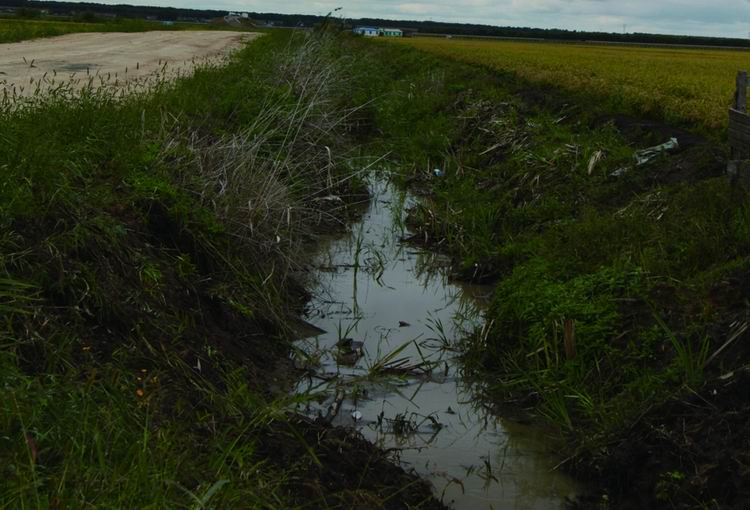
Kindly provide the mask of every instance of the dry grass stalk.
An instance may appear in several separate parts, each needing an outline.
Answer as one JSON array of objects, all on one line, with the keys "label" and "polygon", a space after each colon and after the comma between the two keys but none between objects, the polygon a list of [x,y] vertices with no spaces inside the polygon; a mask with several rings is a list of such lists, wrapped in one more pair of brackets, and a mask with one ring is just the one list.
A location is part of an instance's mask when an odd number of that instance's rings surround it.
[{"label": "dry grass stalk", "polygon": [[567,318],[564,322],[564,346],[567,360],[572,360],[576,358],[577,352],[576,348],[576,344],[575,321]]},{"label": "dry grass stalk", "polygon": [[282,279],[301,267],[306,255],[304,248],[319,225],[337,221],[337,208],[345,207],[344,201],[327,199],[345,194],[354,170],[349,170],[344,163],[345,155],[336,153],[341,141],[340,134],[352,112],[337,105],[347,85],[346,59],[332,55],[334,40],[324,34],[309,36],[303,45],[290,45],[287,55],[278,57],[279,67],[272,73],[270,85],[284,92],[262,106],[261,111],[252,123],[237,133],[220,137],[200,135],[197,130],[177,130],[166,135],[170,140],[163,152],[163,160],[174,156],[176,147],[187,148],[189,156],[181,160],[185,186],[198,195],[201,203],[215,211],[243,245],[249,259],[261,264],[273,260],[271,272]]}]

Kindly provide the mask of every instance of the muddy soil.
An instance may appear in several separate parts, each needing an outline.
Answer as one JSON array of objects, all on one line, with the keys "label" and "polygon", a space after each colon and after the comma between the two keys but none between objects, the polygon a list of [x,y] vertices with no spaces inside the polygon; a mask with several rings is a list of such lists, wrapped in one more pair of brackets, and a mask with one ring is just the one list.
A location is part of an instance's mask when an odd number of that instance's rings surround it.
[{"label": "muddy soil", "polygon": [[378,510],[418,509],[425,510],[448,510],[445,506],[433,497],[430,484],[412,472],[408,472],[393,462],[393,457],[355,432],[339,427],[332,427],[298,415],[290,415],[288,427],[269,431],[269,436],[262,446],[262,453],[270,463],[285,473],[294,473],[293,481],[289,486],[289,496],[303,508]]},{"label": "muddy soil", "polygon": [[8,89],[24,87],[26,96],[36,90],[36,83],[42,83],[42,88],[51,88],[62,82],[73,81],[75,89],[85,87],[93,75],[99,84],[99,77],[110,82],[114,79],[121,84],[147,79],[158,72],[189,73],[199,62],[223,56],[239,48],[243,43],[261,35],[256,33],[220,31],[153,31],[140,33],[92,33],[70,34],[58,37],[6,44],[0,44],[0,85]]},{"label": "muddy soil", "polygon": [[750,509],[750,422],[746,419],[750,413],[750,398],[746,389],[750,379],[747,368],[726,373],[692,395],[676,397],[665,404],[652,409],[620,439],[608,447],[606,454],[583,460],[580,475],[600,480],[606,493],[589,497],[580,507],[586,509],[601,508],[605,501],[611,502],[609,508],[627,510],[636,509],[683,508],[706,508],[698,502],[712,502],[712,508]]}]

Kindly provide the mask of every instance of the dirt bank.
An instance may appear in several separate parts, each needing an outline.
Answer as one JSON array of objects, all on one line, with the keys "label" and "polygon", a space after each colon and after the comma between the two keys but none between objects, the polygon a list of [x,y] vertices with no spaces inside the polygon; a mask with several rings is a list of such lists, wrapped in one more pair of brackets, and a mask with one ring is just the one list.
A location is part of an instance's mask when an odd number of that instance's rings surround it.
[{"label": "dirt bank", "polygon": [[60,83],[72,80],[77,88],[84,87],[93,76],[96,82],[117,80],[118,85],[147,79],[163,69],[170,73],[189,72],[199,62],[222,56],[240,47],[242,43],[261,35],[256,33],[217,31],[155,31],[140,33],[91,33],[71,34],[58,37],[0,45],[0,84],[9,89],[24,87],[24,96],[37,89],[37,83],[43,88],[50,88]]}]

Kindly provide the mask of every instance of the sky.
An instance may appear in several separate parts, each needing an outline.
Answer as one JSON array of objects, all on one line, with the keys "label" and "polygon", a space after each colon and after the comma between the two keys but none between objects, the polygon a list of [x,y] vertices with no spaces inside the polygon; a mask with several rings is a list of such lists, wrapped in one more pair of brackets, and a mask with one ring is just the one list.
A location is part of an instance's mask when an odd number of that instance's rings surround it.
[{"label": "sky", "polygon": [[392,19],[408,19],[483,24],[505,26],[521,26],[617,32],[641,32],[750,38],[750,0],[430,0],[236,0],[97,0],[109,4],[120,3],[261,12],[312,14],[325,14],[338,7],[342,8],[341,14],[348,18],[373,17]]}]

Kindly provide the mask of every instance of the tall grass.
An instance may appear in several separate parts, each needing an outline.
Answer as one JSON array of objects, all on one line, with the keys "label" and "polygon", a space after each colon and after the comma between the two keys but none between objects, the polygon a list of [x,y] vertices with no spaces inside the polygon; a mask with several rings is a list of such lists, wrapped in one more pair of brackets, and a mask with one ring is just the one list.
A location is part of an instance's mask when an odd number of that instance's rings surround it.
[{"label": "tall grass", "polygon": [[252,247],[253,258],[285,261],[285,268],[279,268],[282,273],[299,269],[306,254],[301,251],[318,225],[339,222],[346,201],[334,201],[334,206],[325,206],[326,198],[345,196],[352,188],[354,175],[345,168],[345,155],[337,151],[339,133],[347,124],[351,111],[335,102],[349,86],[346,62],[331,56],[332,39],[322,38],[309,41],[301,48],[288,49],[278,55],[280,65],[278,77],[271,85],[278,87],[273,96],[264,99],[261,110],[252,121],[235,132],[221,137],[202,136],[197,129],[176,133],[168,140],[160,157],[168,160],[179,146],[190,155],[186,161],[174,161],[181,166],[185,186],[194,190],[201,204],[215,212],[241,242]]}]

